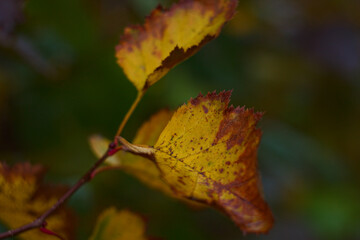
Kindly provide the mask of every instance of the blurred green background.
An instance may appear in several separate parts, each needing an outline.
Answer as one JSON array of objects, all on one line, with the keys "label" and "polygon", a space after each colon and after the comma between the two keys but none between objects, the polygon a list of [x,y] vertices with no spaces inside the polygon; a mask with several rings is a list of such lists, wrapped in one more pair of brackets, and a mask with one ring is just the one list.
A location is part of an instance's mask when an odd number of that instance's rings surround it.
[{"label": "blurred green background", "polygon": [[[360,17],[358,0],[241,0],[236,18],[227,24],[218,38],[207,45],[197,54],[177,67],[150,89],[131,118],[123,134],[125,138],[132,139],[138,127],[157,110],[166,107],[175,108],[201,92],[233,89],[232,104],[245,105],[266,113],[260,124],[263,134],[259,154],[259,165],[265,196],[275,215],[275,225],[268,235],[244,235],[229,218],[212,209],[195,210],[146,187],[135,179],[119,171],[111,171],[99,175],[72,198],[70,204],[79,217],[77,239],[88,239],[98,214],[106,207],[128,208],[142,214],[149,220],[148,234],[166,239],[293,239],[297,240],[326,239],[360,239]],[[91,152],[86,138],[97,132],[111,139],[137,92],[116,63],[114,49],[125,26],[141,22],[159,2],[168,7],[173,1],[145,0],[26,0],[0,0],[0,160],[10,164],[25,161],[43,164],[48,167],[47,182],[72,184],[88,169],[96,159]]]}]

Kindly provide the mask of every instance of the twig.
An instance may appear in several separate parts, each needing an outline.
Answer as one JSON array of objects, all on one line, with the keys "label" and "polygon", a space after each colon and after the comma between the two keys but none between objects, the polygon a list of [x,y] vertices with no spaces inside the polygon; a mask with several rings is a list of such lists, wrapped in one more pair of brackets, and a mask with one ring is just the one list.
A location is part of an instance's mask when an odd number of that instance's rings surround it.
[{"label": "twig", "polygon": [[92,179],[93,174],[96,170],[109,156],[113,154],[113,149],[117,146],[113,143],[109,145],[109,146],[105,154],[81,177],[78,182],[65,193],[53,206],[42,215],[38,218],[32,222],[15,229],[10,230],[6,232],[0,234],[0,239],[4,239],[8,237],[12,237],[19,234],[32,229],[39,228],[43,226],[47,217],[53,213],[56,210],[81,187],[86,183]]}]

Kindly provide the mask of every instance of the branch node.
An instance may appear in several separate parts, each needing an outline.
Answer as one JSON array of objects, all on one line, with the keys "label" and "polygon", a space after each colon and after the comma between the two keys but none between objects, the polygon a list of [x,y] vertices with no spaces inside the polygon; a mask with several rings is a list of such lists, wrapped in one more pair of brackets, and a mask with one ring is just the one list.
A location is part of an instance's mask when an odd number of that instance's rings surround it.
[{"label": "branch node", "polygon": [[46,228],[47,224],[47,223],[48,222],[44,221],[39,229],[42,233],[49,235],[54,236],[62,240],[64,240],[60,235]]}]

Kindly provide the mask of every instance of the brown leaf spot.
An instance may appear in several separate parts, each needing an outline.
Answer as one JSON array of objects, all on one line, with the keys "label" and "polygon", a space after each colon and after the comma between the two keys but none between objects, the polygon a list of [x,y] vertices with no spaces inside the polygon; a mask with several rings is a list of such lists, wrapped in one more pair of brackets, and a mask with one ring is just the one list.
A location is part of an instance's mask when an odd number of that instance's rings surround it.
[{"label": "brown leaf spot", "polygon": [[161,52],[158,50],[154,50],[153,49],[152,54],[158,57],[159,58],[161,58]]},{"label": "brown leaf spot", "polygon": [[186,184],[182,179],[182,177],[179,177],[178,180],[178,182],[184,185],[186,185]]},{"label": "brown leaf spot", "polygon": [[206,106],[202,105],[202,107],[205,113],[208,113],[208,108]]},{"label": "brown leaf spot", "polygon": [[200,102],[200,99],[198,98],[194,98],[196,99],[191,99],[190,101],[193,106],[197,106]]},{"label": "brown leaf spot", "polygon": [[224,119],[221,121],[214,143],[216,143],[222,138],[230,134],[227,141],[227,149],[230,150],[233,146],[237,145],[241,145],[245,138],[254,130],[256,130],[255,126],[258,120],[261,118],[262,114],[260,113],[254,113],[254,109],[246,109],[243,107],[237,107],[235,109],[231,106],[224,110],[223,115],[224,113]]},{"label": "brown leaf spot", "polygon": [[206,97],[207,98],[212,101],[217,100],[218,100],[226,104],[227,105],[230,101],[230,99],[232,91],[223,91],[218,94],[217,95],[216,91],[212,91],[214,92],[209,92]]}]

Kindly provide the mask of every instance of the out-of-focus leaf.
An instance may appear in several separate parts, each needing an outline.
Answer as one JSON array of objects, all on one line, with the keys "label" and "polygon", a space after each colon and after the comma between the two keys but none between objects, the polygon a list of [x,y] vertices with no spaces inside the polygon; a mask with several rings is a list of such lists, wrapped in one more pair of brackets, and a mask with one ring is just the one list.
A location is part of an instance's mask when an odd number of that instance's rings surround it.
[{"label": "out-of-focus leaf", "polygon": [[135,154],[146,156],[155,161],[161,173],[162,178],[166,181],[177,196],[218,207],[230,216],[244,232],[264,233],[269,231],[273,223],[272,213],[263,198],[260,187],[261,183],[257,170],[257,149],[261,135],[261,131],[255,127],[261,117],[261,113],[256,113],[251,109],[228,107],[231,93],[226,91],[219,94],[214,92],[204,96],[200,95],[178,109],[161,134],[154,147],[130,144],[126,140],[121,139],[124,149]]},{"label": "out-of-focus leaf", "polygon": [[119,211],[112,207],[102,212],[97,221],[97,223],[90,239],[91,240],[144,240],[148,239],[145,235],[146,225],[141,217],[127,210],[123,210]]},{"label": "out-of-focus leaf", "polygon": [[[124,152],[118,152],[118,153],[110,157],[106,160],[106,164],[115,167],[119,167],[128,173],[135,176],[140,180],[151,187],[164,192],[169,195],[174,196],[170,188],[160,177],[160,171],[154,163],[143,157]],[[169,121],[173,113],[168,110],[161,110],[150,118],[150,119],[141,126],[136,135],[133,142],[136,144],[144,144],[152,146],[154,144]],[[101,157],[106,151],[110,141],[100,136],[92,136],[90,139],[90,144],[92,149],[97,156],[97,157]]]},{"label": "out-of-focus leaf", "polygon": [[[44,173],[44,168],[38,164],[33,166],[28,163],[15,164],[12,168],[0,162],[0,221],[10,228],[16,228],[33,221],[55,204],[58,199],[66,190],[66,188],[57,186],[56,187],[42,184],[41,180]],[[73,216],[66,208],[61,208],[47,218],[47,228],[63,237],[65,239],[74,239],[73,222]],[[53,240],[57,238],[43,233],[39,229],[34,229],[26,232],[19,235],[20,238],[28,240],[48,239]]]},{"label": "out-of-focus leaf", "polygon": [[227,21],[233,17],[237,2],[236,0],[182,0],[178,4],[174,4],[170,9],[165,10],[160,7],[154,10],[146,20],[143,26],[135,26],[126,28],[124,35],[116,49],[116,55],[118,64],[122,67],[129,80],[134,84],[138,91],[146,89],[161,78],[173,67],[198,51],[201,47],[212,39],[218,36],[223,25]]}]

